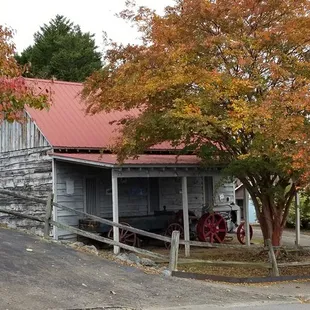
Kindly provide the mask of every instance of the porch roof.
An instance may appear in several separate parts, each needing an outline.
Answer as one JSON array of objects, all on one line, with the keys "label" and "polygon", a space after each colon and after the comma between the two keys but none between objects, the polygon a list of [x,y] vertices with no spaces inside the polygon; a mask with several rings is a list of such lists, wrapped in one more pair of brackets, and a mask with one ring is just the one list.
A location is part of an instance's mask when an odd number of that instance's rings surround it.
[{"label": "porch roof", "polygon": [[187,167],[194,166],[198,167],[201,162],[200,158],[194,155],[181,155],[151,154],[147,154],[139,155],[139,157],[134,159],[133,158],[125,160],[125,161],[121,166],[117,161],[117,157],[115,154],[81,153],[52,153],[51,156],[56,159],[78,163],[85,164],[108,167],[150,167],[164,167],[168,166],[175,167]]}]

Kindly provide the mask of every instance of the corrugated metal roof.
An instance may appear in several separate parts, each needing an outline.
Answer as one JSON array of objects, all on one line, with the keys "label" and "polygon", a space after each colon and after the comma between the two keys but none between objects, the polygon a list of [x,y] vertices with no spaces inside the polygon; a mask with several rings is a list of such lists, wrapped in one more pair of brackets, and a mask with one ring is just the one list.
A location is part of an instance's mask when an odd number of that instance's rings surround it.
[{"label": "corrugated metal roof", "polygon": [[[122,164],[128,166],[147,166],[149,165],[154,166],[158,165],[171,166],[190,166],[194,165],[197,166],[200,164],[200,160],[197,156],[193,155],[182,155],[178,156],[174,155],[156,154],[145,154],[140,156],[136,159],[128,159]],[[85,154],[79,153],[53,153],[52,156],[56,158],[82,163],[95,163],[105,165],[118,165],[117,160],[117,156],[113,154],[99,154],[89,153]]]},{"label": "corrugated metal roof", "polygon": [[94,115],[86,115],[85,110],[86,106],[81,100],[80,93],[82,89],[82,84],[69,82],[27,79],[27,83],[35,83],[35,87],[47,88],[51,88],[53,101],[49,110],[44,110],[40,111],[27,107],[26,110],[39,128],[42,133],[51,145],[55,148],[97,148],[95,149],[105,148],[112,144],[118,134],[116,124],[111,125],[110,122],[120,119],[129,114],[134,115],[134,113],[116,111],[109,113],[102,113]]}]

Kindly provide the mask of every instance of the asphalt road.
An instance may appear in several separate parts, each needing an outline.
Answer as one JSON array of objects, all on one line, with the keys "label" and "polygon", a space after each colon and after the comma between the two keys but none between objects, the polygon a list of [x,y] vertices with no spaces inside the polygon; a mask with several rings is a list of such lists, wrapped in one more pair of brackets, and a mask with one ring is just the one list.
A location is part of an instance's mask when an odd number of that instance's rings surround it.
[{"label": "asphalt road", "polygon": [[237,309],[245,305],[250,306],[274,305],[281,304],[290,307],[291,303],[299,304],[299,300],[310,299],[310,283],[279,284],[271,287],[237,286],[146,274],[142,271],[132,267],[123,266],[96,256],[78,252],[72,249],[56,243],[43,241],[36,237],[13,230],[0,229],[0,310],[14,310],[77,309],[106,309],[102,307],[115,307],[110,309],[190,309],[190,310],[227,308],[228,307]]},{"label": "asphalt road", "polygon": [[[254,306],[256,307],[249,306],[245,306],[247,310],[296,310],[308,310],[310,309],[310,305],[308,304],[279,304],[281,305],[277,305],[259,306]],[[240,309],[242,309],[241,307]]]},{"label": "asphalt road", "polygon": [[310,308],[310,304],[292,303],[279,303],[281,304],[273,303],[268,303],[267,305],[263,305],[241,304],[236,304],[220,306],[210,305],[199,306],[189,307],[167,308],[164,309],[167,310],[218,310],[222,309],[223,310],[228,309],[253,310],[305,310],[309,310]]}]

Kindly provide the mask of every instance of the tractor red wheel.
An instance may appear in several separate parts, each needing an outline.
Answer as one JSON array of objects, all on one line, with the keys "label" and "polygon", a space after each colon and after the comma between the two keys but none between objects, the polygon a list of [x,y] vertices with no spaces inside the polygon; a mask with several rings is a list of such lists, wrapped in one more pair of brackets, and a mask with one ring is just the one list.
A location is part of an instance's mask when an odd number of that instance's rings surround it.
[{"label": "tractor red wheel", "polygon": [[[178,223],[173,223],[169,225],[165,232],[165,236],[170,237],[172,236],[172,232],[175,231],[180,231],[180,239],[184,239],[184,231],[183,226]],[[170,248],[171,244],[170,242],[165,242],[165,246],[168,250]]]},{"label": "tractor red wheel", "polygon": [[[138,241],[137,235],[133,232],[131,232],[123,228],[120,228],[119,231],[119,242],[126,244],[126,245],[135,246],[137,245]],[[108,233],[108,238],[113,239],[113,226]],[[119,224],[121,224],[127,226],[131,226],[127,223],[123,222]]]},{"label": "tractor red wheel", "polygon": [[221,243],[224,241],[227,231],[226,221],[225,220],[220,214],[216,213],[206,213],[199,219],[197,227],[197,235],[199,240],[203,242],[217,243]]},{"label": "tractor red wheel", "polygon": [[[237,230],[237,238],[240,243],[244,245],[246,243],[246,239],[245,224],[243,221],[238,227]],[[249,225],[250,229],[250,240],[252,239],[253,235],[253,229],[251,225]]]}]

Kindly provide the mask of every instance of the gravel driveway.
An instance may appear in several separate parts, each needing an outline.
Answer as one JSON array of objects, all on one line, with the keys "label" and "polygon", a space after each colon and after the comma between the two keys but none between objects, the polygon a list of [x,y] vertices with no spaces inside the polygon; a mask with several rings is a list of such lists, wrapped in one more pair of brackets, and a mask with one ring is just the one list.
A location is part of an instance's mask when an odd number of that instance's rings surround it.
[{"label": "gravel driveway", "polygon": [[168,309],[174,307],[173,309],[215,309],[219,306],[223,307],[236,305],[236,309],[243,304],[282,303],[296,302],[296,296],[301,293],[305,294],[310,291],[310,283],[301,283],[298,290],[286,287],[287,293],[284,287],[273,291],[269,288],[261,287],[234,286],[146,274],[142,271],[132,267],[128,267],[91,255],[79,252],[56,243],[43,241],[36,237],[13,230],[0,229],[0,309],[18,310],[55,309],[106,309],[102,307],[115,307],[110,309],[131,309]]}]

